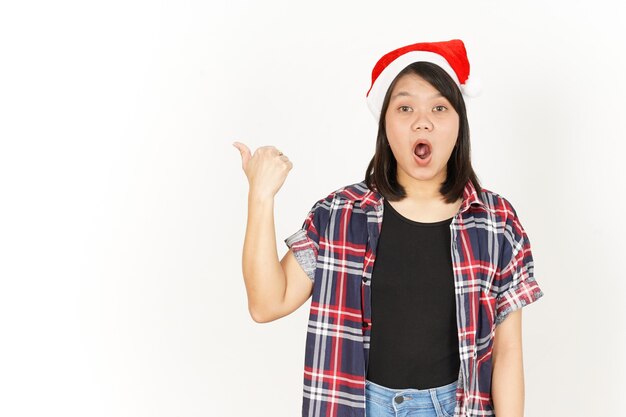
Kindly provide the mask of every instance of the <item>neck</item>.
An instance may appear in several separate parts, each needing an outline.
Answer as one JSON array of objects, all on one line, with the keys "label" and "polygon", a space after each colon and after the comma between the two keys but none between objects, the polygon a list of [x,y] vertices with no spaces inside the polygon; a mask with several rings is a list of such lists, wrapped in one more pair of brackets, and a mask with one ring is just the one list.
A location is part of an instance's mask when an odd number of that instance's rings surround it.
[{"label": "neck", "polygon": [[407,195],[405,198],[411,201],[418,202],[434,202],[443,200],[443,196],[439,190],[442,184],[445,180],[445,170],[442,175],[439,175],[431,179],[425,180],[420,180],[410,177],[400,170],[399,170],[397,179],[399,184],[403,186]]}]

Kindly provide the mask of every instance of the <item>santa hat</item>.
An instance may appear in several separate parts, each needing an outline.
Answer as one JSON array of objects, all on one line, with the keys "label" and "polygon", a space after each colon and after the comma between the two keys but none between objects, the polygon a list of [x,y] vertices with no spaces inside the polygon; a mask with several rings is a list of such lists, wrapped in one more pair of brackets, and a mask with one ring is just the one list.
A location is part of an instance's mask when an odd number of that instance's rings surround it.
[{"label": "santa hat", "polygon": [[412,63],[422,61],[434,63],[446,71],[456,83],[464,97],[475,97],[481,94],[482,89],[480,81],[475,77],[469,78],[470,67],[463,41],[459,39],[454,39],[449,41],[433,42],[421,42],[395,49],[381,57],[374,67],[372,73],[372,83],[366,95],[367,104],[377,121],[379,120],[384,98],[389,87],[399,72]]}]

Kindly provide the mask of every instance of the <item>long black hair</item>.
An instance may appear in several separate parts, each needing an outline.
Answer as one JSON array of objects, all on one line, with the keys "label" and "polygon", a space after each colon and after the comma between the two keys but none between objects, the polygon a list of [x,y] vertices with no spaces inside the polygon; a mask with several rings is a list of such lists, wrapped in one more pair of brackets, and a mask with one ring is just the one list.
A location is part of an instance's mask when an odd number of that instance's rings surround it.
[{"label": "long black hair", "polygon": [[472,182],[478,194],[482,189],[471,164],[470,133],[465,104],[462,94],[457,85],[447,72],[437,65],[429,62],[420,61],[410,64],[395,77],[387,91],[381,109],[375,153],[367,168],[365,176],[365,182],[370,189],[376,188],[388,201],[397,201],[406,197],[406,192],[403,186],[397,182],[397,162],[388,143],[386,132],[385,116],[389,105],[391,92],[400,77],[406,74],[415,74],[421,77],[441,93],[452,105],[459,116],[459,130],[456,144],[447,163],[447,176],[439,190],[444,197],[445,203],[453,203],[462,197],[464,188],[468,180]]}]

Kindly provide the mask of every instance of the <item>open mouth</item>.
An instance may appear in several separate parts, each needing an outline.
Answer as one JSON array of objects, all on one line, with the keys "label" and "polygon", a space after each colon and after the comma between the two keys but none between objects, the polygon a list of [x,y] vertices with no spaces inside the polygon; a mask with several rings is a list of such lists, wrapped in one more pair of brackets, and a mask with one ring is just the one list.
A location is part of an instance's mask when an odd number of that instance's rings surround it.
[{"label": "open mouth", "polygon": [[429,145],[427,143],[421,142],[419,143],[418,143],[414,149],[414,151],[415,155],[419,157],[421,159],[425,159],[429,157],[431,153],[431,149]]}]

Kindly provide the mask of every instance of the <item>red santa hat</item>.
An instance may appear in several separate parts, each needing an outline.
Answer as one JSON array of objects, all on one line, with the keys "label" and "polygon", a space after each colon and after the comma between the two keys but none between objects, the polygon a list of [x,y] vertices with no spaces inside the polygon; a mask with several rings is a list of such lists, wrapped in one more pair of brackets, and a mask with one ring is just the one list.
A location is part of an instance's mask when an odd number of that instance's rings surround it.
[{"label": "red santa hat", "polygon": [[475,97],[481,94],[482,88],[480,80],[473,76],[470,81],[470,67],[463,41],[459,39],[453,39],[448,41],[434,42],[423,42],[405,46],[389,52],[380,58],[372,70],[372,83],[366,95],[367,104],[377,121],[379,120],[383,102],[386,92],[398,73],[411,63],[422,61],[434,63],[446,71],[456,83],[464,97]]}]

